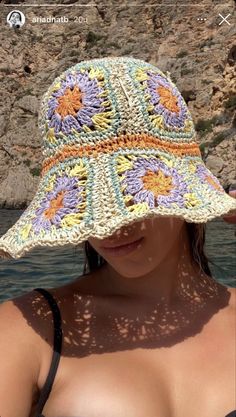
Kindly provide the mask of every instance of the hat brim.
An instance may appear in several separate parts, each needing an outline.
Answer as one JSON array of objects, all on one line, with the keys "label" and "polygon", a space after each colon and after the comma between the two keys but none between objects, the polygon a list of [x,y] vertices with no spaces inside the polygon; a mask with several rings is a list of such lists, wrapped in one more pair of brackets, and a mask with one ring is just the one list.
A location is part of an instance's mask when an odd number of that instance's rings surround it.
[{"label": "hat brim", "polygon": [[17,259],[34,248],[46,246],[51,247],[63,246],[68,244],[77,245],[92,237],[102,239],[111,235],[121,227],[136,221],[147,219],[156,216],[169,216],[180,217],[188,222],[197,223],[203,223],[236,210],[236,200],[225,192],[219,181],[207,168],[201,158],[197,156],[191,156],[183,158],[171,155],[160,150],[121,150],[112,154],[106,153],[100,154],[96,157],[72,157],[48,167],[41,176],[35,197],[19,219],[0,239],[0,256]]}]

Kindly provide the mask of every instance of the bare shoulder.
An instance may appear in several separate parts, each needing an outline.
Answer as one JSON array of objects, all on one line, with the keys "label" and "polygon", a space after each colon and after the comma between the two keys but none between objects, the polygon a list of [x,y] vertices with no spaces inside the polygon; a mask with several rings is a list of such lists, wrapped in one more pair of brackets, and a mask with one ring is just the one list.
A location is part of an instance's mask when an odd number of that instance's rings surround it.
[{"label": "bare shoulder", "polygon": [[53,342],[53,334],[52,330],[53,320],[51,310],[46,300],[42,295],[35,291],[32,291],[6,301],[0,304],[0,324],[1,334],[3,334],[12,341],[16,341],[18,348],[24,350],[26,346],[29,352],[35,366],[33,367],[39,370],[41,359],[41,349],[45,341],[49,341],[51,345]]},{"label": "bare shoulder", "polygon": [[[32,311],[30,311],[29,306],[30,302],[32,302],[32,297],[33,295],[31,291],[30,293],[24,294],[20,296],[7,300],[0,304],[0,315],[1,325],[5,324],[6,328],[8,324],[11,323],[11,326],[9,326],[9,331],[14,329],[15,332],[20,333],[24,328],[24,335],[31,333],[31,327],[30,323],[32,322]],[[25,313],[28,312],[28,314]]]},{"label": "bare shoulder", "polygon": [[43,322],[43,310],[46,306],[42,298],[39,298],[39,294],[34,291],[30,291],[30,292],[8,300],[0,304],[0,315],[1,325],[5,325],[8,330],[13,332],[23,340],[27,339],[29,342],[29,339],[37,339],[39,334],[38,330],[40,325],[38,324]]},{"label": "bare shoulder", "polygon": [[7,415],[16,415],[16,411],[12,402],[12,397],[19,408],[18,416],[26,415],[31,407],[32,402],[38,395],[38,378],[40,371],[41,362],[40,337],[35,328],[34,323],[37,321],[34,316],[35,312],[30,310],[30,305],[33,301],[34,295],[29,293],[6,301],[0,304],[0,333],[3,337],[0,338],[0,371],[4,385],[0,390],[1,411]]}]

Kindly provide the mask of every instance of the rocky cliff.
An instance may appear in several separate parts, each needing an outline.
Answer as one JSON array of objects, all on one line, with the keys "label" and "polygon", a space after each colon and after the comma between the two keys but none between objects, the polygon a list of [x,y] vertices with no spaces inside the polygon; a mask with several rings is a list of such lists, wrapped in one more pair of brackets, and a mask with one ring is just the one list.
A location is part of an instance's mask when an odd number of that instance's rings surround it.
[{"label": "rocky cliff", "polygon": [[[11,208],[22,208],[29,204],[37,188],[42,160],[41,139],[37,124],[38,108],[40,99],[55,77],[67,68],[84,59],[108,56],[133,56],[158,65],[163,72],[169,71],[172,78],[185,98],[194,120],[197,132],[197,137],[206,165],[218,178],[224,187],[236,181],[235,167],[236,153],[236,118],[235,114],[236,94],[235,71],[236,52],[235,35],[235,10],[233,1],[223,6],[219,1],[191,2],[153,2],[141,0],[136,2],[106,1],[102,7],[100,1],[82,2],[85,7],[79,6],[80,2],[67,0],[59,2],[64,7],[36,7],[36,1],[31,1],[32,7],[24,7],[25,2],[13,1],[26,16],[25,25],[19,29],[13,29],[5,22],[10,9],[10,1],[1,2],[1,10],[3,17],[1,25],[0,72],[0,207]],[[230,13],[229,19],[230,24],[221,21],[220,14],[224,16]],[[42,21],[53,17],[57,19],[58,23]],[[64,16],[68,22],[62,22]]]}]

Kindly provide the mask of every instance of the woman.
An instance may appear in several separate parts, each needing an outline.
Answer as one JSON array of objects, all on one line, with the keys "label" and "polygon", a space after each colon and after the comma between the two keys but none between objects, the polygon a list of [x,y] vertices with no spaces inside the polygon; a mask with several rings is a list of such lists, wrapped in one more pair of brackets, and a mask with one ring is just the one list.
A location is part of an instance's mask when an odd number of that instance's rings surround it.
[{"label": "woman", "polygon": [[10,15],[8,19],[8,23],[9,23],[11,27],[16,28],[20,28],[23,24],[21,14],[19,11],[13,11]]},{"label": "woman", "polygon": [[[219,182],[205,166],[194,138],[194,126],[186,104],[173,82],[154,65],[129,57],[95,59],[79,63],[56,78],[43,98],[39,122],[44,141],[44,161],[39,187],[33,201],[13,227],[0,240],[1,255],[17,259],[34,247],[84,244],[89,272],[70,284],[45,290],[39,288],[0,305],[1,354],[0,369],[3,382],[0,389],[1,415],[9,417],[41,416],[50,417],[100,417],[190,417],[232,417],[236,412],[234,379],[236,290],[219,284],[211,275],[204,252],[204,222],[219,216],[231,217],[236,209],[236,201],[225,192]],[[124,248],[113,248],[127,244]]]}]

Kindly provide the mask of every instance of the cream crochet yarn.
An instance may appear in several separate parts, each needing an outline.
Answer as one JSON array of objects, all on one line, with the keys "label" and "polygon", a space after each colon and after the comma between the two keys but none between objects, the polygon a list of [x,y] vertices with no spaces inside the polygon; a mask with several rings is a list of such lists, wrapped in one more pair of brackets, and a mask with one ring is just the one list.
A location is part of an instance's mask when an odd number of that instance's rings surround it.
[{"label": "cream crochet yarn", "polygon": [[179,216],[188,222],[203,223],[236,209],[236,201],[226,193],[216,177],[205,167],[196,139],[193,122],[185,101],[171,79],[155,66],[141,60],[130,57],[87,59],[71,67],[58,76],[43,96],[39,116],[39,125],[43,140],[43,153],[44,157],[39,184],[35,197],[19,219],[0,239],[0,254],[4,257],[11,257],[17,259],[36,246],[59,246],[67,244],[77,245],[91,237],[106,238],[122,226],[143,219],[158,215]]}]

